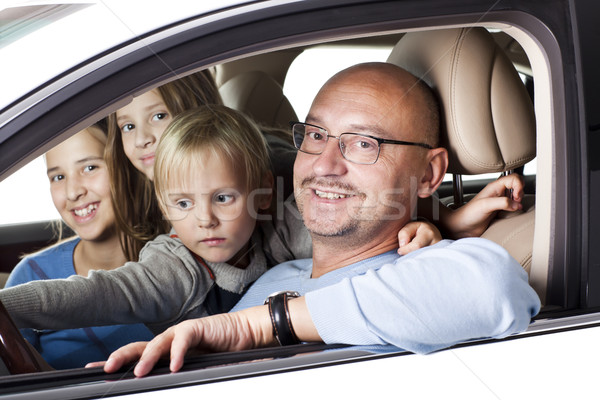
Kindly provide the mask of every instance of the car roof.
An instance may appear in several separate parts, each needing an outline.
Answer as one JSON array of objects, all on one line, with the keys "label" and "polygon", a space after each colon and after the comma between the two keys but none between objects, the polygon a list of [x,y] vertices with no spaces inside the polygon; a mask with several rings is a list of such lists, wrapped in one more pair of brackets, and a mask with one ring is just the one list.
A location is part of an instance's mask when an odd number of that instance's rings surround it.
[{"label": "car roof", "polygon": [[[0,68],[0,80],[2,87],[0,94],[0,109],[4,108],[17,99],[54,77],[87,60],[134,39],[142,37],[161,27],[167,26],[186,19],[191,15],[202,15],[249,2],[239,0],[197,1],[175,0],[169,1],[167,6],[164,1],[156,0],[144,1],[142,8],[139,1],[104,0],[100,1],[77,1],[69,0],[60,2],[44,1],[28,1],[10,2],[0,9],[0,59],[4,60]],[[17,77],[27,76],[27,79],[10,79]]]}]

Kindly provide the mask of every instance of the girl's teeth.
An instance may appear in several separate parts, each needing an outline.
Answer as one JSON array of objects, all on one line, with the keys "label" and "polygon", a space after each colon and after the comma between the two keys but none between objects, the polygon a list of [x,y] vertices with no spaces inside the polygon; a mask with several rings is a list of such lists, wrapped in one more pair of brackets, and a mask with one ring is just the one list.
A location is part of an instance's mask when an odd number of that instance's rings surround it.
[{"label": "girl's teeth", "polygon": [[84,217],[90,214],[93,210],[97,209],[97,204],[91,204],[87,207],[82,209],[74,210],[74,212],[76,215],[80,217]]},{"label": "girl's teeth", "polygon": [[348,195],[339,194],[335,193],[328,192],[324,192],[317,190],[315,190],[316,195],[321,198],[334,199],[339,199],[349,197]]}]

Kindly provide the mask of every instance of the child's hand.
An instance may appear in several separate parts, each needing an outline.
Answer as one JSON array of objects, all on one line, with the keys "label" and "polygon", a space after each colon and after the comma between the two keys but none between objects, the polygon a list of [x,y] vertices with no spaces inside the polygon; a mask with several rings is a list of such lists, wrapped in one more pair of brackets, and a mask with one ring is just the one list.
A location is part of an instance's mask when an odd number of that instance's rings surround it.
[{"label": "child's hand", "polygon": [[438,229],[432,223],[421,221],[414,221],[408,223],[399,231],[398,236],[399,247],[398,254],[405,255],[413,251],[436,243],[443,239]]},{"label": "child's hand", "polygon": [[[522,176],[516,174],[512,174],[507,176],[502,177],[495,181],[490,183],[471,200],[461,207],[449,213],[445,221],[442,221],[444,227],[455,239],[466,237],[478,237],[486,230],[490,222],[495,215],[497,211],[516,211],[522,209],[522,201],[524,194],[524,188]],[[505,196],[507,192],[511,193],[510,197]]]}]

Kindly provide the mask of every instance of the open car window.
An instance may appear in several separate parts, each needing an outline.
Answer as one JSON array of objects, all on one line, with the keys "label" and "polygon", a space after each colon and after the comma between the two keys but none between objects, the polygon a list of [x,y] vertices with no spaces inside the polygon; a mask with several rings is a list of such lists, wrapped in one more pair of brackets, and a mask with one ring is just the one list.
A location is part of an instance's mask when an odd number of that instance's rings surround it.
[{"label": "open car window", "polygon": [[[27,224],[59,218],[49,196],[42,154],[67,137],[126,104],[135,96],[178,75],[205,68],[214,68],[218,78],[263,68],[281,84],[299,119],[304,120],[310,101],[325,78],[350,63],[366,60],[385,60],[394,42],[384,38],[416,30],[482,26],[495,33],[503,33],[518,43],[507,48],[518,70],[535,78],[535,109],[537,136],[537,157],[525,166],[524,174],[529,177],[536,210],[533,259],[545,288],[545,308],[527,333],[501,341],[477,341],[421,359],[399,349],[353,349],[322,346],[299,348],[300,356],[288,349],[270,349],[223,356],[211,355],[193,360],[185,372],[169,375],[163,367],[149,378],[136,380],[128,373],[107,377],[99,370],[73,370],[0,378],[0,394],[26,396],[33,391],[48,398],[83,398],[126,395],[143,397],[146,391],[165,390],[158,395],[167,396],[170,390],[202,392],[195,385],[205,385],[206,390],[239,389],[254,378],[263,383],[279,379],[289,385],[317,378],[320,373],[338,385],[342,382],[362,393],[348,376],[358,377],[378,371],[405,371],[407,381],[417,382],[416,372],[436,371],[450,377],[444,382],[453,387],[459,382],[468,386],[478,399],[491,393],[500,397],[516,394],[496,383],[504,378],[524,384],[521,391],[535,397],[535,389],[523,380],[542,382],[552,372],[551,363],[536,364],[549,354],[541,345],[594,351],[588,334],[598,327],[598,316],[591,313],[598,304],[595,244],[598,238],[597,221],[598,176],[587,163],[587,130],[598,126],[585,120],[583,86],[579,50],[574,31],[589,25],[573,26],[547,10],[547,4],[512,5],[490,10],[489,1],[461,2],[453,6],[433,1],[407,5],[403,2],[263,2],[235,5],[233,1],[213,9],[181,9],[163,26],[150,26],[99,47],[75,60],[36,78],[33,84],[2,102],[0,122],[0,225],[0,232],[0,249],[3,256],[11,250],[16,258],[4,263],[0,272],[8,273],[18,256],[53,240],[49,234],[42,238],[33,237]],[[581,19],[579,2],[556,1],[562,14]],[[464,176],[477,182],[472,185],[474,192],[498,175]],[[563,366],[581,363],[574,352],[566,352]],[[301,60],[307,57],[309,66],[325,76],[319,78]],[[553,370],[565,372],[564,380],[575,377],[558,366]],[[340,56],[338,50],[349,51],[350,59]],[[490,366],[489,359],[498,360],[496,370]],[[598,9],[588,4],[588,14]],[[87,5],[71,15],[90,9]],[[529,374],[544,374],[537,380]],[[515,366],[514,359],[526,360]],[[40,225],[30,225],[38,233]],[[25,240],[15,244],[21,234]],[[380,373],[391,381],[397,379]]]}]

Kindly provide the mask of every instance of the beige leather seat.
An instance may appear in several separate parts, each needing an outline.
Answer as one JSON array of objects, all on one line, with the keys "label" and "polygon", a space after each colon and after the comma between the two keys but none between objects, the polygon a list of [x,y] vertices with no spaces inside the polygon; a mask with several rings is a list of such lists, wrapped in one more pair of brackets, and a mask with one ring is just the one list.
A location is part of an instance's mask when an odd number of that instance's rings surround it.
[{"label": "beige leather seat", "polygon": [[289,122],[298,120],[296,114],[293,108],[283,92],[281,85],[263,71],[251,71],[241,73],[224,82],[219,88],[224,104],[236,110],[244,112],[260,124],[270,127],[276,127],[289,130]]},{"label": "beige leather seat", "polygon": [[[502,173],[522,166],[535,157],[536,144],[535,119],[532,102],[516,70],[500,48],[495,43],[490,33],[482,28],[463,28],[407,33],[397,44],[387,60],[406,69],[422,79],[432,87],[439,97],[442,110],[442,145],[449,150],[449,171],[458,178],[463,174]],[[524,211],[515,213],[500,213],[482,236],[501,244],[530,272],[534,230],[534,197],[524,200]],[[456,193],[454,198],[460,201],[462,193]],[[455,190],[461,190],[461,185],[455,184]]]}]

